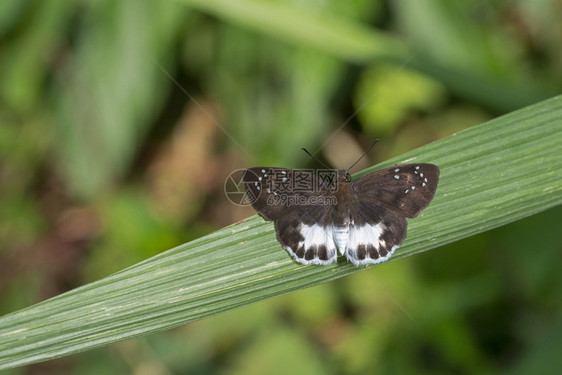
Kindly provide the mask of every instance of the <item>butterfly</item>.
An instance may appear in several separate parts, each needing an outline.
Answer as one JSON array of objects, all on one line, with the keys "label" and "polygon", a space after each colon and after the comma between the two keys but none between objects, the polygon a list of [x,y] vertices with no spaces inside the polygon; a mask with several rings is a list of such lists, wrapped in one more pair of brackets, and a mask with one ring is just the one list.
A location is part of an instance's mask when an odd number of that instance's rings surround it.
[{"label": "butterfly", "polygon": [[247,195],[253,207],[264,219],[274,222],[277,238],[280,243],[298,263],[307,264],[325,265],[337,262],[338,252],[356,266],[379,263],[388,259],[401,244],[406,236],[407,226],[406,218],[414,218],[432,201],[437,188],[440,171],[436,165],[424,163],[393,166],[369,173],[352,183],[350,174],[345,170],[299,170],[271,167],[253,167],[244,172],[243,181]]}]

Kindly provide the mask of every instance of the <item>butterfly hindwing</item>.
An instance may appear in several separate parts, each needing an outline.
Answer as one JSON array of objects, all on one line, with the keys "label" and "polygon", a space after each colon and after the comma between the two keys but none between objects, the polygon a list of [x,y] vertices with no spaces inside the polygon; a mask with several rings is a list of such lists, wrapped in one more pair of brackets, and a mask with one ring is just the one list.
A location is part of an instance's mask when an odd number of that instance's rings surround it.
[{"label": "butterfly hindwing", "polygon": [[434,196],[438,183],[440,170],[436,165],[424,163],[412,164],[400,165],[379,170],[370,173],[362,177],[351,185],[356,194],[360,199],[389,209],[399,214],[409,218],[415,217],[430,203]]},{"label": "butterfly hindwing", "polygon": [[326,265],[337,261],[337,249],[332,237],[331,210],[325,207],[317,206],[294,210],[275,221],[275,227],[278,240],[281,244],[298,262],[306,265],[311,264],[321,264]]},{"label": "butterfly hindwing", "polygon": [[375,205],[367,201],[358,201],[357,204],[351,212],[352,223],[349,228],[349,233],[348,244],[346,254],[347,259],[355,265],[374,264],[382,262],[388,259],[401,244],[406,235],[407,224],[405,218],[393,211],[380,206]]}]

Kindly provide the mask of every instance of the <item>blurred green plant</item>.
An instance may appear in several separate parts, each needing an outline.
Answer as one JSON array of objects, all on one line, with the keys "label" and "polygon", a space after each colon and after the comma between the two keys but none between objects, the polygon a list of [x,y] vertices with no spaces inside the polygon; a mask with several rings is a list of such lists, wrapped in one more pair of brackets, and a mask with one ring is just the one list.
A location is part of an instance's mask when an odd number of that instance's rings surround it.
[{"label": "blurred green plant", "polygon": [[[155,210],[154,203],[174,194],[148,195],[153,150],[171,151],[167,139],[194,118],[177,119],[191,104],[177,84],[202,103],[259,163],[300,167],[306,157],[297,149],[320,144],[355,111],[344,133],[355,141],[362,138],[361,130],[381,137],[381,114],[394,118],[384,143],[374,153],[382,160],[494,117],[561,92],[560,1],[417,0],[295,1],[276,0],[82,1],[77,1],[0,1],[0,315],[109,274],[221,226],[213,207],[221,199],[196,176],[176,172],[183,167],[151,177],[181,187],[182,178],[195,186],[197,194],[178,189],[192,199],[175,206],[179,216]],[[225,314],[158,335],[130,341],[40,366],[70,366],[74,372],[106,373],[114,365],[146,366],[144,345],[158,343],[158,362],[184,372],[185,366],[220,369],[233,364],[245,375],[260,364],[280,367],[286,351],[294,356],[295,368],[317,373],[321,368],[354,373],[422,373],[478,373],[497,367],[537,373],[543,368],[558,368],[561,329],[558,225],[561,207],[431,252],[375,269],[393,288],[398,276],[403,287],[395,291],[413,310],[421,327],[407,329],[393,307],[372,288],[369,271]],[[221,134],[206,141],[204,159],[221,159],[226,149],[229,161],[253,165]],[[269,242],[263,258],[294,266],[265,228],[256,235]],[[75,350],[103,344],[78,332],[73,320],[66,332],[85,344]],[[31,357],[49,344],[36,336],[25,342]],[[39,316],[39,305],[32,308],[29,324],[48,324],[58,317]],[[129,307],[145,311],[131,314],[133,321],[150,313],[149,297]],[[503,197],[519,197],[508,173],[495,178],[507,180]],[[120,349],[138,344],[144,357],[134,360]],[[439,83],[448,91],[442,102],[433,85],[420,84],[419,78]],[[475,233],[492,225],[481,212],[459,211],[485,223]],[[412,222],[404,253],[415,238],[421,218]],[[174,286],[191,285],[183,270],[178,267]],[[122,338],[135,334],[121,314],[114,322],[123,322]],[[117,339],[113,330],[90,324],[110,341]],[[179,157],[202,165],[189,146]],[[479,154],[460,150],[459,155],[480,163]],[[489,141],[511,150],[493,131]],[[159,283],[151,270],[148,289]],[[72,302],[86,301],[87,295],[76,293]],[[545,170],[537,158],[534,173]],[[400,66],[412,74],[393,74]],[[402,113],[385,113],[390,105]],[[451,161],[459,151],[449,149]],[[170,312],[156,307],[153,314]],[[446,222],[428,228],[434,232]]]},{"label": "blurred green plant", "polygon": [[498,26],[493,30],[486,30],[472,19],[476,18],[471,12],[482,12],[492,18],[495,11],[489,7],[489,2],[481,1],[469,4],[458,0],[447,2],[432,0],[400,0],[392,3],[399,25],[407,35],[410,45],[397,38],[326,11],[318,13],[306,12],[297,5],[279,1],[241,0],[234,2],[227,0],[177,0],[199,10],[212,14],[230,23],[274,38],[296,46],[319,51],[352,63],[370,63],[376,60],[390,61],[399,65],[411,59],[411,66],[434,77],[456,95],[472,100],[498,112],[511,111],[558,94],[557,83],[550,81],[546,72],[522,69],[523,64],[513,64],[517,59],[517,51],[495,48],[503,43],[510,43],[510,38]]},{"label": "blurred green plant", "polygon": [[[170,328],[363,270],[347,263],[325,267],[301,266],[293,262],[277,243],[271,224],[255,216],[163,253],[101,280],[0,318],[0,368],[6,368],[54,358],[86,350],[113,342]],[[562,141],[562,95],[472,128],[382,163],[378,167],[409,162],[433,162],[441,167],[442,175],[437,195],[428,209],[417,219],[410,222],[408,238],[392,260],[403,258],[525,217],[562,203],[562,159],[554,151]],[[372,168],[359,174],[368,173]]]},{"label": "blurred green plant", "polygon": [[[404,67],[397,69],[394,65],[380,64],[369,67],[363,72],[362,77],[356,90],[354,101],[357,108],[361,108],[357,115],[367,133],[374,134],[392,134],[393,130],[406,120],[411,111],[428,111],[433,110],[445,101],[446,93],[444,87],[435,80]],[[390,87],[385,90],[386,86]]]}]

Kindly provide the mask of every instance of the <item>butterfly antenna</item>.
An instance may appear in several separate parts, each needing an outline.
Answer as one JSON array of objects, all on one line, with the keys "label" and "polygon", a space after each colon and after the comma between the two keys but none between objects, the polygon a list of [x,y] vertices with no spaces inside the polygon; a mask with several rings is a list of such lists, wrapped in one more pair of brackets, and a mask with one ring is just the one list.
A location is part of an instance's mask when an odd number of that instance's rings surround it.
[{"label": "butterfly antenna", "polygon": [[370,151],[379,140],[380,142],[380,139],[377,139],[372,142],[372,143],[368,148],[362,155],[352,166],[347,169],[348,173],[364,156],[370,152]]},{"label": "butterfly antenna", "polygon": [[306,153],[314,160],[323,166],[328,169],[334,169],[329,167],[328,166],[319,160],[312,154],[306,149],[304,148],[301,149]]}]

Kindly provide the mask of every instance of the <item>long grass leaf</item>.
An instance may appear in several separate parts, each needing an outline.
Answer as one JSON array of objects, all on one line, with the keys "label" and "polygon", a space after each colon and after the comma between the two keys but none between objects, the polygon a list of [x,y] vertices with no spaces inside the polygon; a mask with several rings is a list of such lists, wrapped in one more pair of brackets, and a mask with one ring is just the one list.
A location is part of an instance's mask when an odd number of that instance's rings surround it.
[{"label": "long grass leaf", "polygon": [[[167,251],[106,278],[0,318],[0,369],[46,360],[94,348],[114,342],[171,328],[236,308],[318,284],[363,270],[344,262],[329,266],[304,266],[294,263],[276,240],[272,224],[256,216]],[[404,244],[391,259],[396,260],[497,227],[558,205],[562,202],[562,159],[559,154],[562,143],[562,95],[448,137],[380,164],[376,168],[402,163],[430,162],[441,166],[441,179],[434,202],[417,218],[410,221],[409,234]]]}]

